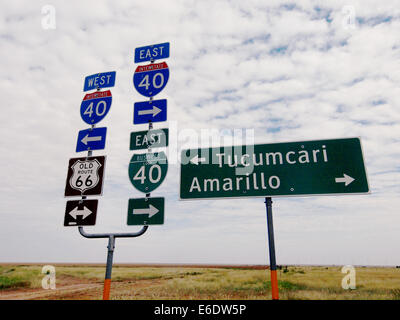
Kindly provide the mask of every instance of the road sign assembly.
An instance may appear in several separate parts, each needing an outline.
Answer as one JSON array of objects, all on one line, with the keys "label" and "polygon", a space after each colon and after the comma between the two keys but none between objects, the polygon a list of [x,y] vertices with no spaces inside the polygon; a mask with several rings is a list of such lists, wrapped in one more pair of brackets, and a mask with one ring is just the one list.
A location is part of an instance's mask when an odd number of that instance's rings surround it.
[{"label": "road sign assembly", "polygon": [[168,128],[164,129],[153,129],[144,131],[132,132],[130,138],[130,150],[138,150],[151,148],[155,148],[164,147],[168,146]]},{"label": "road sign assembly", "polygon": [[164,59],[169,57],[169,43],[162,43],[160,44],[141,47],[135,49],[135,63],[147,61],[151,61],[151,64],[137,67],[133,76],[133,82],[136,89],[140,94],[150,98],[149,101],[139,102],[134,103],[133,124],[149,124],[148,130],[132,132],[130,138],[130,150],[140,150],[147,149],[147,153],[141,154],[134,154],[129,162],[128,172],[131,183],[138,190],[146,194],[146,198],[134,199],[129,199],[127,225],[135,225],[163,224],[164,220],[164,198],[152,198],[150,193],[160,186],[166,175],[168,167],[167,158],[164,152],[152,152],[152,149],[167,147],[169,138],[169,132],[167,128],[157,130],[153,129],[153,123],[167,120],[167,99],[154,100],[152,97],[161,92],[166,85],[169,78],[169,69],[166,62],[154,63],[155,59]]},{"label": "road sign assembly", "polygon": [[67,201],[66,205],[66,209],[64,221],[64,226],[82,226],[95,225],[98,205],[98,200],[74,200],[70,201]]},{"label": "road sign assembly", "polygon": [[164,59],[169,57],[169,51],[170,45],[167,41],[167,43],[164,43],[147,46],[135,48],[135,63],[139,63],[159,59]]},{"label": "road sign assembly", "polygon": [[[199,148],[183,150],[181,154],[180,181],[180,199],[184,200],[265,197],[271,277],[271,292],[273,301],[279,299],[272,213],[272,196],[301,196],[355,194],[370,193],[360,138],[341,139],[318,140],[208,148]],[[85,78],[84,91],[98,90],[85,96],[81,104],[81,118],[92,127],[79,132],[76,152],[88,151],[87,157],[75,158],[69,160],[65,192],[65,197],[82,196],[81,200],[67,201],[64,222],[64,226],[77,226],[81,235],[87,238],[108,238],[108,253],[103,295],[104,301],[109,299],[113,255],[116,237],[137,237],[145,233],[149,225],[157,225],[164,224],[165,214],[165,197],[151,197],[150,193],[160,186],[166,176],[168,169],[167,155],[162,151],[156,151],[152,149],[168,147],[169,132],[167,128],[155,130],[152,123],[167,121],[167,99],[156,100],[152,98],[163,90],[169,80],[169,68],[166,62],[153,63],[157,60],[168,58],[170,54],[170,46],[168,42],[135,48],[135,63],[150,61],[150,64],[137,67],[133,75],[133,84],[138,93],[150,99],[133,105],[133,124],[148,124],[148,130],[131,132],[129,150],[146,150],[146,153],[133,154],[128,167],[128,176],[133,186],[139,191],[145,193],[145,198],[133,198],[128,200],[127,224],[144,226],[138,233],[110,233],[90,234],[83,231],[83,226],[94,225],[96,220],[98,200],[85,199],[91,195],[100,195],[102,191],[105,163],[105,156],[92,156],[92,151],[105,148],[107,128],[95,128],[95,124],[102,120],[109,112],[112,100],[111,91],[100,91],[100,89],[115,86],[115,71],[95,74]]]},{"label": "road sign assembly", "polygon": [[116,73],[114,70],[113,72],[109,72],[94,74],[85,78],[83,91],[87,91],[95,89],[99,89],[109,87],[113,87],[115,84]]},{"label": "road sign assembly", "polygon": [[82,118],[84,122],[91,125],[95,124],[102,120],[107,114],[111,106],[112,98],[111,91],[109,90],[107,91],[97,91],[93,93],[86,94],[82,102],[80,112]]},{"label": "road sign assembly", "polygon": [[154,100],[142,102],[138,102],[134,103],[134,113],[133,124],[144,124],[152,122],[161,122],[167,120],[167,102],[166,98],[161,100]]},{"label": "road sign assembly", "polygon": [[77,196],[98,195],[102,194],[103,179],[105,163],[105,156],[97,156],[93,157],[71,158],[69,162],[67,177],[65,191],[65,196]]},{"label": "road sign assembly", "polygon": [[145,225],[164,224],[164,198],[158,197],[153,198],[145,198],[129,199],[128,206],[127,225]]},{"label": "road sign assembly", "polygon": [[92,150],[95,150],[104,149],[105,147],[107,128],[105,127],[101,127],[103,128],[93,128],[79,131],[78,135],[76,151],[77,152]]},{"label": "road sign assembly", "polygon": [[166,175],[168,167],[167,158],[164,152],[154,152],[156,153],[134,154],[131,159],[128,170],[130,180],[134,187],[138,190],[145,193],[149,193],[155,190],[163,181]]},{"label": "road sign assembly", "polygon": [[267,144],[248,146],[213,148],[185,150],[182,153],[180,187],[180,199],[218,198],[239,197],[313,195],[336,194],[368,193],[369,189],[361,146],[359,137],[348,139],[339,139]]},{"label": "road sign assembly", "polygon": [[169,70],[168,66],[165,61],[161,63],[151,64],[137,67],[133,77],[133,82],[135,87],[138,92],[144,96],[148,97],[152,97],[156,95],[161,92],[166,85],[168,81],[169,77]]}]

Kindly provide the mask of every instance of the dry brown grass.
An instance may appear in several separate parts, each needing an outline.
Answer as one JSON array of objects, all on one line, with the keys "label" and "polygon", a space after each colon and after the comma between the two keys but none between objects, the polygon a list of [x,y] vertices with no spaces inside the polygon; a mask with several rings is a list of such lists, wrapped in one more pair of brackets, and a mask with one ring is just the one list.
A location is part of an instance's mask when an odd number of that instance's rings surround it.
[{"label": "dry brown grass", "polygon": [[[266,299],[271,299],[269,270],[252,269],[185,267],[113,267],[111,295],[112,299]],[[298,266],[278,271],[280,299],[346,300],[353,299],[361,300],[382,299],[400,299],[400,269],[390,268],[362,267],[356,268],[356,290],[344,290],[341,286],[343,275],[340,267],[324,267]],[[42,299],[101,299],[101,286],[104,276],[104,267],[96,266],[56,266],[57,288],[56,292],[47,291],[45,297],[40,286],[42,277],[40,266],[2,266],[0,270],[0,279],[16,277],[28,283],[29,293],[34,289],[41,294],[35,297]],[[0,298],[6,297],[8,293],[15,294],[21,293],[21,298],[27,288],[16,287],[0,291]],[[75,285],[82,284],[77,291],[71,290],[71,284]]]}]

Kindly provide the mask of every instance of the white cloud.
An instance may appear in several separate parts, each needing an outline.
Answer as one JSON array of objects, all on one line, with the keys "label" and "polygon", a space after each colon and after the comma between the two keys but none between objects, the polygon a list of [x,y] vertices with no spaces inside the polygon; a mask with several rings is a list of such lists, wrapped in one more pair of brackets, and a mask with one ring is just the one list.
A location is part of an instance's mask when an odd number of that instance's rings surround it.
[{"label": "white cloud", "polygon": [[[4,1],[0,15],[0,40],[2,115],[0,119],[1,166],[0,237],[2,243],[0,261],[104,261],[106,241],[82,239],[75,228],[62,227],[66,199],[63,194],[68,158],[82,155],[74,153],[77,133],[86,127],[79,115],[84,76],[98,72],[117,70],[117,79],[110,113],[98,126],[108,126],[106,150],[95,154],[107,154],[104,194],[100,199],[97,227],[87,230],[106,231],[129,231],[137,228],[126,226],[127,198],[143,196],[130,185],[127,170],[132,153],[129,149],[129,132],[143,130],[147,126],[132,126],[133,102],[147,100],[135,91],[131,78],[136,67],[133,61],[134,47],[168,41],[171,45],[171,56],[167,61],[171,73],[168,85],[156,98],[168,98],[168,117],[171,127],[176,120],[179,129],[217,129],[254,128],[257,143],[361,136],[372,194],[366,196],[287,198],[275,198],[274,211],[278,263],[396,264],[397,243],[400,239],[396,227],[400,221],[398,216],[400,115],[399,110],[399,49],[398,31],[400,16],[396,1],[353,1],[357,22],[354,29],[344,29],[342,7],[348,2],[304,1],[289,6],[280,1],[160,1],[152,2],[110,1],[106,2],[86,1],[80,3],[53,1],[56,12],[56,30],[41,29],[41,7],[47,2]],[[142,238],[117,240],[116,261],[137,262],[267,263],[265,213],[263,199],[178,201],[179,167],[171,163],[166,180],[152,195],[167,197],[165,226],[152,227]],[[166,127],[169,123],[159,123],[156,128]]]}]

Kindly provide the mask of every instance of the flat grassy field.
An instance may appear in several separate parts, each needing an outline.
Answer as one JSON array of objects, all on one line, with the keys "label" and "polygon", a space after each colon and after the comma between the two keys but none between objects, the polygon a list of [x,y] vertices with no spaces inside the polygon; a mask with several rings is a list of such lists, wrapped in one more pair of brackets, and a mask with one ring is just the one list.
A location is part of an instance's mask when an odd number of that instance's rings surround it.
[{"label": "flat grassy field", "polygon": [[[225,267],[167,266],[163,267],[155,266],[114,266],[112,276],[111,299],[163,299],[271,299],[270,280],[269,270],[252,267],[229,266]],[[400,300],[400,268],[356,267],[356,289],[350,290],[344,290],[341,285],[342,279],[345,275],[341,273],[341,267],[295,266],[289,266],[278,271],[280,299],[321,300],[348,300],[352,299],[363,300],[379,299],[390,300]],[[41,273],[42,265],[0,265],[0,299],[101,299],[105,266],[87,266],[83,265],[69,266],[55,265],[56,271],[56,290],[46,290],[42,288],[42,279],[45,275]]]}]

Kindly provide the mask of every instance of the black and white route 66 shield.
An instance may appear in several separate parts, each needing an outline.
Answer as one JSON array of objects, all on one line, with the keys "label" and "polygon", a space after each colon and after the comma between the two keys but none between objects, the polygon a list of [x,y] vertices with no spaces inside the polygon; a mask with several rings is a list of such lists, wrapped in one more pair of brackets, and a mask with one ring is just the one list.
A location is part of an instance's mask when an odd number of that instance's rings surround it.
[{"label": "black and white route 66 shield", "polygon": [[102,194],[103,177],[104,173],[105,161],[105,156],[97,156],[95,157],[90,157],[74,158],[69,160],[68,172],[67,177],[65,192],[65,196],[95,195],[98,195]]}]

